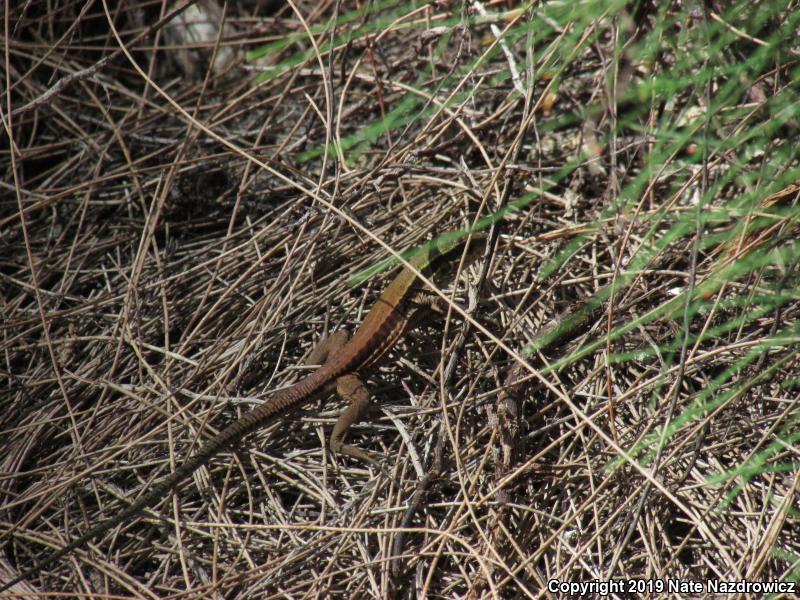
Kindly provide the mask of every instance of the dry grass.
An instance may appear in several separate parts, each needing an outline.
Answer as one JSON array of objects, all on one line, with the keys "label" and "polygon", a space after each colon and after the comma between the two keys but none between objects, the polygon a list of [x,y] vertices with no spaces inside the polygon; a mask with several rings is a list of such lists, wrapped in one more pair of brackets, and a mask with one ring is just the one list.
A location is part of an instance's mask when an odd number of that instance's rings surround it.
[{"label": "dry grass", "polygon": [[[14,3],[5,16],[3,122],[0,234],[1,259],[0,580],[5,580],[128,503],[234,418],[304,373],[297,367],[326,330],[353,329],[387,280],[381,275],[353,287],[348,278],[388,257],[381,241],[397,251],[483,218],[499,224],[500,240],[489,259],[456,287],[456,300],[482,328],[456,318],[420,329],[401,344],[373,381],[375,415],[350,433],[350,442],[379,455],[390,475],[329,453],[326,439],[342,401],[310,404],[301,418],[270,426],[199,471],[172,496],[16,588],[16,594],[58,592],[126,597],[561,597],[547,590],[548,580],[583,582],[614,579],[796,581],[800,567],[798,277],[797,95],[797,3],[785,2],[764,22],[744,12],[733,21],[722,4],[633,3],[614,18],[589,1],[575,14],[557,4],[510,10],[512,3],[437,3],[419,8],[379,1],[368,19],[347,3],[241,3],[229,8],[224,36],[205,42],[205,52],[234,51],[214,71],[163,26],[160,3],[120,2],[110,25],[102,3]],[[538,353],[532,347],[559,315],[580,314],[585,314]],[[672,597],[716,597],[707,590]]]}]

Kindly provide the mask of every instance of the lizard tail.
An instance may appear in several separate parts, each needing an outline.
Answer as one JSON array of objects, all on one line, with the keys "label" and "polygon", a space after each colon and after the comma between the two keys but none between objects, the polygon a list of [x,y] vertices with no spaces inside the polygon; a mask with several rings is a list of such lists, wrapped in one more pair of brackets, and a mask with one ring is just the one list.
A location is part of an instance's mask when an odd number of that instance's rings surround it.
[{"label": "lizard tail", "polygon": [[10,581],[0,583],[0,592],[4,592],[24,580],[30,578],[104,533],[136,515],[177,487],[186,478],[215,455],[227,447],[241,441],[242,437],[269,423],[309,397],[309,392],[318,386],[319,370],[274,396],[268,401],[254,408],[239,419],[230,424],[177,468],[174,472],[154,484],[149,491],[140,496],[136,500],[113,516],[101,521],[63,547],[35,562]]}]

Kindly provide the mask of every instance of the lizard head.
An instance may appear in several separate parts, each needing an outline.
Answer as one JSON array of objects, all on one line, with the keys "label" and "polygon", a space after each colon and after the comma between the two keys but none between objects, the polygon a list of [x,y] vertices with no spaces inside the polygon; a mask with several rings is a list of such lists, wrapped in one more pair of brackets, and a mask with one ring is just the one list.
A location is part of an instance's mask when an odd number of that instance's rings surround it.
[{"label": "lizard head", "polygon": [[432,242],[414,259],[421,259],[416,266],[427,276],[433,278],[434,282],[450,280],[454,277],[463,257],[463,268],[469,265],[483,253],[489,236],[483,232],[476,232],[469,235],[462,232],[457,232],[443,236]]}]

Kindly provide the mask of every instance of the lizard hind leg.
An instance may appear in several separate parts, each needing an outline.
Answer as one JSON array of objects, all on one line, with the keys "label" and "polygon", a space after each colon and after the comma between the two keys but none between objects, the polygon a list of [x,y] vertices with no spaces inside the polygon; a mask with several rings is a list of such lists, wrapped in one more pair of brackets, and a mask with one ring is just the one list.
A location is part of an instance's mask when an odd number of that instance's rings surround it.
[{"label": "lizard hind leg", "polygon": [[364,450],[345,444],[344,439],[348,429],[354,423],[362,419],[370,404],[370,394],[364,382],[357,376],[353,374],[342,375],[337,380],[337,394],[348,401],[348,406],[340,415],[334,427],[330,437],[330,447],[334,453],[349,456],[378,469],[385,476],[399,487],[401,486],[397,479],[382,466],[374,456]]},{"label": "lizard hind leg", "polygon": [[321,338],[321,339],[305,360],[305,365],[320,365],[325,363],[331,357],[336,355],[339,349],[343,347],[349,340],[349,333],[345,330],[339,330]]},{"label": "lizard hind leg", "polygon": [[369,407],[370,401],[370,394],[363,381],[357,376],[353,374],[347,374],[338,378],[336,382],[336,390],[338,395],[348,401],[348,406],[340,415],[334,427],[330,437],[330,445],[333,452],[350,456],[370,464],[376,464],[375,459],[363,450],[344,444],[344,438],[350,426],[360,420],[364,415]]}]

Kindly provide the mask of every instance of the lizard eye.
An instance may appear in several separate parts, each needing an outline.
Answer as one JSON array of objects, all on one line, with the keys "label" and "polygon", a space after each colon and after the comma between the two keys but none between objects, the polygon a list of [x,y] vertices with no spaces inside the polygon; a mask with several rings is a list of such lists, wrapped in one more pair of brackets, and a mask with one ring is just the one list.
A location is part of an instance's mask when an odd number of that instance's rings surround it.
[{"label": "lizard eye", "polygon": [[[459,262],[458,257],[454,260],[447,260],[438,265],[433,274],[435,279],[449,279],[454,276],[458,267]],[[468,266],[468,261],[465,261],[464,268]]]}]

